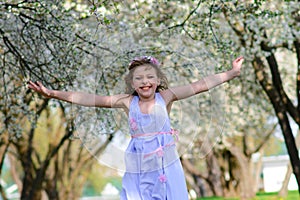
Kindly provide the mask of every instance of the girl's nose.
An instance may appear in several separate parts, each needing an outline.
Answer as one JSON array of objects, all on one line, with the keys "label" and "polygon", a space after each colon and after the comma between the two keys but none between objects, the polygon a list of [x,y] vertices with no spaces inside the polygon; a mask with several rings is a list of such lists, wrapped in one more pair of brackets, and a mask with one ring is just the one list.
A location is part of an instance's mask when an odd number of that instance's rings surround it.
[{"label": "girl's nose", "polygon": [[147,78],[143,78],[142,81],[143,85],[144,84],[148,83],[148,79]]}]

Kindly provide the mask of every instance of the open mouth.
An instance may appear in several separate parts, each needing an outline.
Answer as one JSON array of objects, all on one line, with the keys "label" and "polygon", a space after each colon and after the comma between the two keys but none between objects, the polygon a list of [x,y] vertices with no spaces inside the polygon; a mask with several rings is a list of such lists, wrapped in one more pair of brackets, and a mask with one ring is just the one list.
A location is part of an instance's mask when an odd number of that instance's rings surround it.
[{"label": "open mouth", "polygon": [[144,86],[140,87],[140,89],[144,90],[148,90],[153,86]]}]

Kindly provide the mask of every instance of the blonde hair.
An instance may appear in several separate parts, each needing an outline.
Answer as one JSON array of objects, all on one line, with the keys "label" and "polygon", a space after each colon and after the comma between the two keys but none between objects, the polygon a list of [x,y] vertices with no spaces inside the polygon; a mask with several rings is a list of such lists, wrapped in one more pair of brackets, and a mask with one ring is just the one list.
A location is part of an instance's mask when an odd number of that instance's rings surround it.
[{"label": "blonde hair", "polygon": [[157,75],[160,80],[160,83],[157,88],[156,91],[157,92],[168,89],[168,82],[167,78],[160,68],[159,65],[158,61],[153,57],[147,56],[143,56],[145,57],[136,58],[130,62],[129,67],[128,65],[129,73],[126,75],[125,80],[126,87],[125,92],[127,94],[131,94],[136,96],[138,95],[134,88],[132,88],[131,83],[132,83],[133,75],[134,72],[136,68],[143,65],[147,65],[154,68],[156,71]]}]

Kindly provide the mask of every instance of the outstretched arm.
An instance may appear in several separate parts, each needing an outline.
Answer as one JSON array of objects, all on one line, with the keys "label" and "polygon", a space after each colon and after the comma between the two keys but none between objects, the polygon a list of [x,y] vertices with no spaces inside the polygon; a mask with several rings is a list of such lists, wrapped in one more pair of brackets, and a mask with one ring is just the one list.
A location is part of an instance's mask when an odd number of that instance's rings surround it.
[{"label": "outstretched arm", "polygon": [[45,97],[48,98],[52,98],[72,103],[84,106],[91,107],[96,107],[117,108],[125,108],[129,107],[127,105],[129,101],[129,95],[125,94],[116,95],[110,96],[101,96],[93,94],[80,92],[67,91],[51,90],[45,87],[42,83],[29,81],[28,83],[28,87],[39,93]]},{"label": "outstretched arm", "polygon": [[187,85],[175,87],[169,89],[163,92],[162,93],[162,94],[164,98],[167,103],[171,103],[171,102],[189,97],[195,95],[199,93],[204,92],[232,79],[240,75],[242,64],[244,60],[242,56],[233,61],[231,70],[217,74],[211,75],[204,78],[200,80]]}]

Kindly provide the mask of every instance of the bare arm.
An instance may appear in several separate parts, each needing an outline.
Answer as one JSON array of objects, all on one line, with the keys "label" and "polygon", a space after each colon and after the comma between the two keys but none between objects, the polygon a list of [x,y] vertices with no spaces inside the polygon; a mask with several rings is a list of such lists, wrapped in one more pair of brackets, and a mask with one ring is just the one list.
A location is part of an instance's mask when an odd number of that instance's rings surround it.
[{"label": "bare arm", "polygon": [[232,66],[233,66],[231,70],[217,74],[210,75],[200,80],[187,85],[182,86],[174,87],[162,92],[162,94],[167,104],[168,104],[174,101],[179,100],[204,92],[232,79],[240,75],[240,71],[244,58],[240,57],[233,61]]},{"label": "bare arm", "polygon": [[115,95],[111,96],[101,96],[93,94],[81,92],[51,90],[45,87],[39,82],[33,83],[35,82],[29,81],[28,83],[28,87],[39,93],[47,98],[52,98],[72,103],[84,106],[91,107],[96,107],[117,108],[128,108],[130,95],[126,94]]}]

